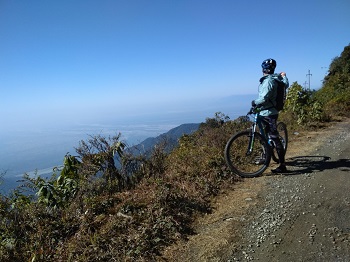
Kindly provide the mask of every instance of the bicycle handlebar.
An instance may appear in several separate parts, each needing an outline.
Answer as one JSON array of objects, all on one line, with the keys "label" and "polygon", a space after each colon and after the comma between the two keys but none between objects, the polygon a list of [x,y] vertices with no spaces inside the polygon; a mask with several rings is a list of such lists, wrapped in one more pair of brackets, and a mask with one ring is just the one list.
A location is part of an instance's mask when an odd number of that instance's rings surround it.
[{"label": "bicycle handlebar", "polygon": [[256,107],[251,107],[250,111],[246,114],[248,115],[253,114],[256,114],[260,112],[261,111],[261,107],[255,106]]}]

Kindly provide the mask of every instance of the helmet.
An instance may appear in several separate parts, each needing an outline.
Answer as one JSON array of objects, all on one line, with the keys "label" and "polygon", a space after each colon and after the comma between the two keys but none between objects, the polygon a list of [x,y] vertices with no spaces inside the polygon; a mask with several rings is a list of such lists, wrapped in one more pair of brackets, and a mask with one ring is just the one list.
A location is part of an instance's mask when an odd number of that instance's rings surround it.
[{"label": "helmet", "polygon": [[267,59],[263,61],[261,67],[262,65],[263,73],[272,74],[273,74],[277,65],[276,61],[274,59],[268,58],[270,59]]}]

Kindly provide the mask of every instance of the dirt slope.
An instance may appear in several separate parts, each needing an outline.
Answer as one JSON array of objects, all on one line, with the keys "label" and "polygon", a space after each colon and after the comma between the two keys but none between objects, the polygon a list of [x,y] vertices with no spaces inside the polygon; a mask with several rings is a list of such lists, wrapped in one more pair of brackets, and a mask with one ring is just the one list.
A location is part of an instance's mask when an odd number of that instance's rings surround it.
[{"label": "dirt slope", "polygon": [[348,118],[326,129],[302,134],[290,134],[291,140],[287,155],[287,163],[290,173],[283,175],[273,175],[268,171],[261,178],[247,179],[235,186],[235,190],[221,194],[214,204],[215,209],[213,213],[199,219],[196,230],[197,234],[190,237],[189,241],[171,247],[164,253],[164,258],[169,261],[320,261],[350,261],[350,133],[350,122]]}]

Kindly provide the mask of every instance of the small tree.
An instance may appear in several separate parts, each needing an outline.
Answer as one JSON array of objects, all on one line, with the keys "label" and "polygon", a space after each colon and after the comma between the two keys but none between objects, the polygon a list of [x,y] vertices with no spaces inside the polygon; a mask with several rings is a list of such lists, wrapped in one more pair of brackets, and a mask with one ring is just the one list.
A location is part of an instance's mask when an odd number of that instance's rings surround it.
[{"label": "small tree", "polygon": [[[100,135],[95,136],[91,136],[87,141],[81,141],[78,148],[76,148],[76,151],[79,155],[81,159],[81,171],[84,176],[88,177],[92,176],[101,175],[105,180],[109,187],[117,186],[117,189],[120,190],[125,189],[126,185],[127,178],[123,176],[123,173],[118,169],[122,164],[121,157],[122,159],[124,150],[126,144],[120,141],[120,134],[107,138]],[[116,160],[118,162],[116,165]]]},{"label": "small tree", "polygon": [[223,126],[224,123],[230,120],[229,116],[228,116],[221,112],[216,112],[214,118],[206,118],[206,122],[201,124],[201,128],[204,128],[205,126],[211,128],[218,128],[222,126]]},{"label": "small tree", "polygon": [[[39,202],[43,202],[52,207],[64,206],[69,203],[69,200],[75,197],[79,189],[80,181],[78,171],[80,164],[76,157],[67,154],[64,159],[64,164],[62,170],[60,170],[60,174],[57,179],[49,182],[44,181],[41,185],[37,194],[39,198]],[[55,167],[54,171],[59,171],[59,169]],[[56,177],[55,172],[52,177]]]},{"label": "small tree", "polygon": [[[57,208],[66,206],[70,200],[74,198],[79,190],[81,180],[78,172],[80,163],[76,157],[75,157],[68,154],[64,157],[64,161],[62,169],[58,168],[57,167],[53,169],[53,174],[49,179],[45,179],[39,176],[34,177],[30,177],[28,174],[24,174],[22,182],[23,182],[22,188],[28,189],[32,192],[34,191],[37,196],[38,203],[43,203],[47,206],[55,209]],[[29,198],[20,191],[15,191],[16,199],[17,200],[13,202],[18,202],[18,199]],[[59,175],[56,173],[59,172]]]}]

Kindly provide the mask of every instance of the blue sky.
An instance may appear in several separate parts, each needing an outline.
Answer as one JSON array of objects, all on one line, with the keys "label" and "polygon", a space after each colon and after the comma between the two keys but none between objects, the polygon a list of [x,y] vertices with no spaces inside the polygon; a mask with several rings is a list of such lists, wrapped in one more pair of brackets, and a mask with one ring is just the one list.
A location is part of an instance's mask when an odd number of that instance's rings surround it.
[{"label": "blue sky", "polygon": [[340,54],[345,46],[350,43],[350,0],[321,1],[317,0],[274,1],[196,0],[117,0],[113,1],[71,0],[52,1],[44,0],[0,0],[0,88],[1,92],[0,115],[2,129],[25,129],[36,126],[104,120],[108,116],[135,116],[158,111],[166,112],[190,103],[198,103],[199,107],[209,99],[241,94],[253,94],[257,92],[258,79],[261,75],[260,63],[266,58],[272,57],[277,60],[277,71],[286,71],[291,83],[297,81],[301,84],[308,80],[306,74],[311,70],[311,88],[319,88],[322,80],[332,59]]}]

